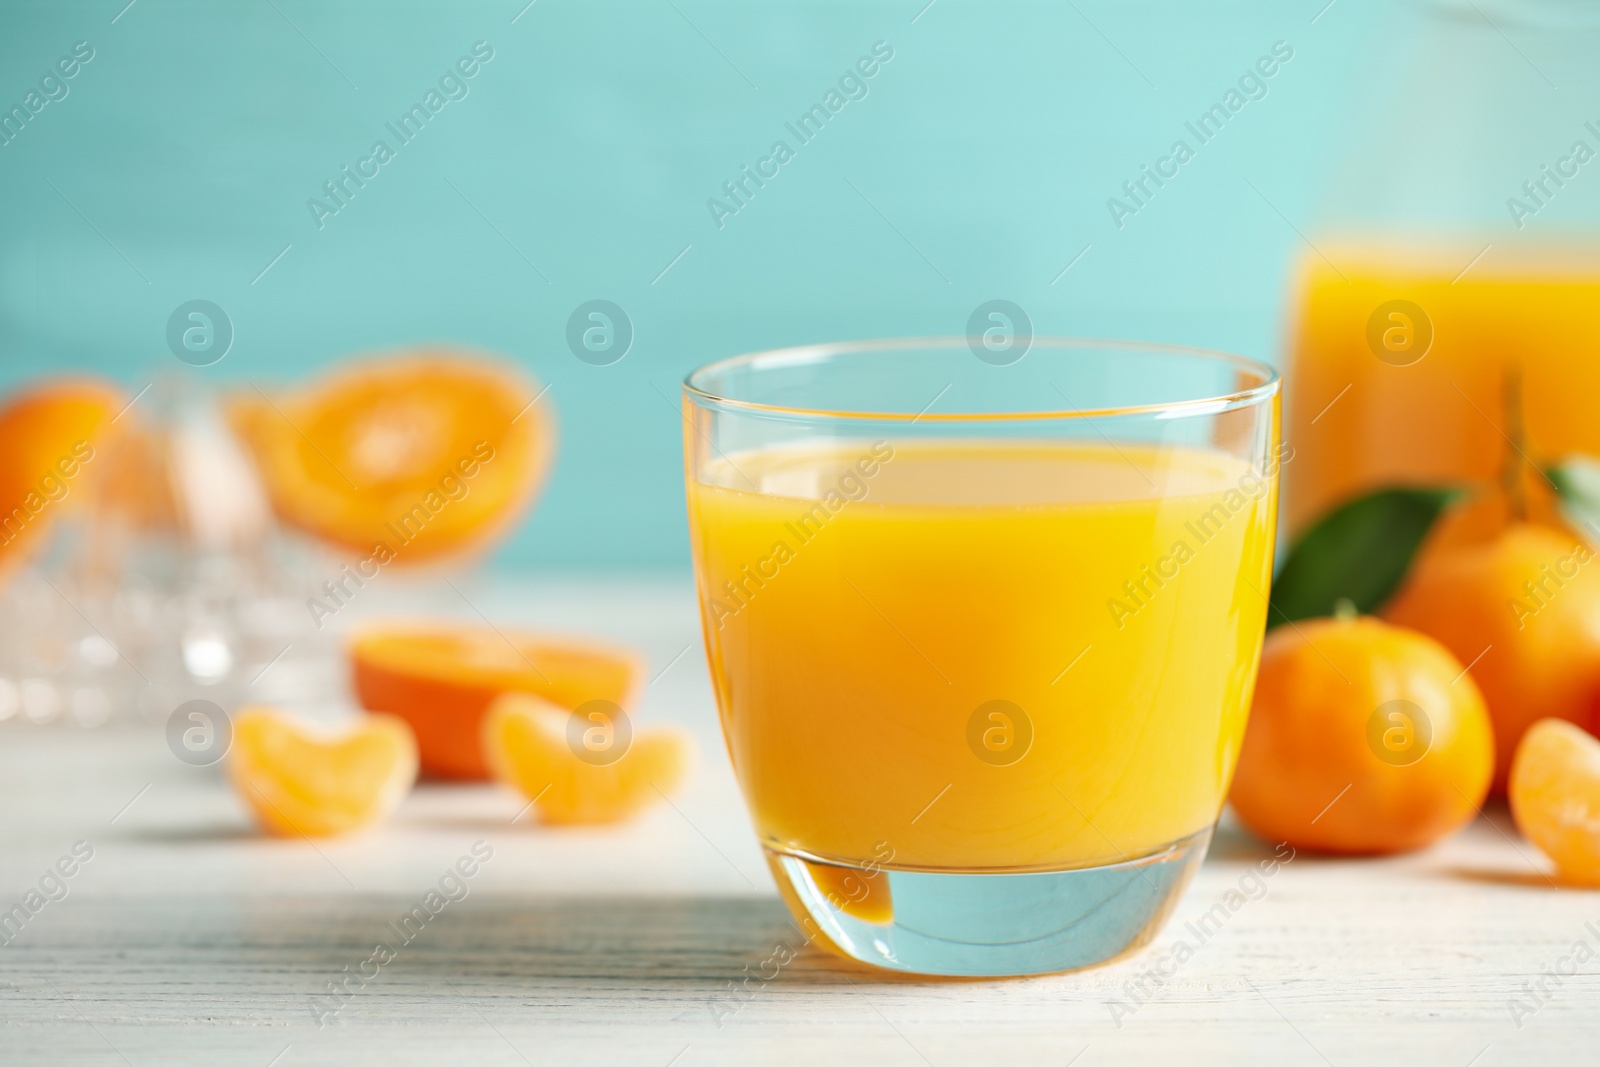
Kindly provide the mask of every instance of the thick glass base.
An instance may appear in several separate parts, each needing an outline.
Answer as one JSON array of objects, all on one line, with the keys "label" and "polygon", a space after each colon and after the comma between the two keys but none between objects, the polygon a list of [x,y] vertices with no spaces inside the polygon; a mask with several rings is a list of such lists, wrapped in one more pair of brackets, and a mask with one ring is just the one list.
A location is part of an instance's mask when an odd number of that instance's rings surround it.
[{"label": "thick glass base", "polygon": [[1204,856],[1211,837],[1210,827],[1144,856],[1111,865],[1051,871],[954,873],[850,866],[769,848],[768,857],[785,899],[808,935],[848,958],[889,970],[913,974],[970,977],[1020,976],[1068,971],[1103,963],[1146,944],[1157,933]]}]

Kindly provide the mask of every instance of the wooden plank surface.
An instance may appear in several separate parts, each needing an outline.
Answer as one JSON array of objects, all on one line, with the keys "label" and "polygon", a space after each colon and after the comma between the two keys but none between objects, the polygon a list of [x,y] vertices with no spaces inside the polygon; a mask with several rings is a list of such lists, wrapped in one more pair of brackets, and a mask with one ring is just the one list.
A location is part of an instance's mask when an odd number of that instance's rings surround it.
[{"label": "wooden plank surface", "polygon": [[[1007,981],[890,981],[804,946],[774,892],[721,748],[688,582],[655,580],[558,584],[499,581],[466,588],[472,603],[406,588],[375,593],[363,611],[424,607],[615,636],[647,651],[654,674],[638,718],[687,724],[700,738],[700,768],[685,794],[626,828],[554,831],[512,821],[523,801],[492,787],[419,786],[389,825],[362,837],[313,845],[258,837],[215,769],[183,766],[153,726],[77,730],[10,724],[0,730],[0,903],[18,901],[79,840],[94,854],[0,952],[0,1063],[217,1064],[453,1063],[699,1065],[833,1062],[907,1064],[1307,1063],[1474,1064],[1596,1062],[1600,1036],[1600,893],[1554,887],[1501,809],[1435,850],[1405,858],[1357,862],[1298,856],[1258,881],[1248,875],[1274,853],[1227,824],[1171,924],[1142,955],[1078,975]],[[355,971],[475,841],[494,851],[465,887],[348,1000],[319,999],[331,982]],[[782,945],[803,949],[786,967],[767,963]],[[1175,968],[1170,954],[1183,939],[1194,955]],[[1187,924],[1214,915],[1203,939]]]}]

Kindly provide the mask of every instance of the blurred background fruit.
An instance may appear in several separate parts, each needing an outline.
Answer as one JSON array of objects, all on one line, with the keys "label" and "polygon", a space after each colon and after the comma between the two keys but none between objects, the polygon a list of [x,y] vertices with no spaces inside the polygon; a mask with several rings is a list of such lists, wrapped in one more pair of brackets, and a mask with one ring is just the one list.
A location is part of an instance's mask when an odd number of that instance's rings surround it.
[{"label": "blurred background fruit", "polygon": [[1248,726],[1229,798],[1241,822],[1265,840],[1333,853],[1366,854],[1401,852],[1425,846],[1471,821],[1487,793],[1494,765],[1493,739],[1482,697],[1455,657],[1432,638],[1368,617],[1318,619],[1276,629],[1266,641]]},{"label": "blurred background fruit", "polygon": [[1539,468],[1532,463],[1518,462],[1511,471],[1504,472],[1498,481],[1466,483],[1459,497],[1438,519],[1422,548],[1423,552],[1436,552],[1452,547],[1479,544],[1495,540],[1512,525],[1524,523],[1560,531],[1569,530],[1569,524],[1563,515],[1561,501],[1551,482]]},{"label": "blurred background fruit", "polygon": [[419,349],[367,357],[343,365],[311,383],[274,396],[253,389],[239,393],[230,406],[233,423],[253,451],[278,517],[344,551],[383,565],[416,563],[482,546],[506,530],[542,484],[554,450],[554,415],[536,382],[505,363],[454,349]]},{"label": "blurred background fruit", "polygon": [[1491,539],[1426,549],[1419,555],[1404,586],[1382,613],[1387,620],[1432,636],[1467,665],[1486,702],[1493,725],[1498,759],[1494,790],[1504,791],[1512,758],[1525,731],[1534,721],[1551,716],[1587,726],[1600,680],[1600,572],[1591,549],[1568,532],[1516,522]]},{"label": "blurred background fruit", "polygon": [[117,388],[97,380],[64,378],[39,382],[8,397],[0,407],[0,440],[5,448],[0,460],[0,580],[38,548],[62,511],[79,503],[91,474],[84,469],[93,463],[102,432],[125,404]]}]

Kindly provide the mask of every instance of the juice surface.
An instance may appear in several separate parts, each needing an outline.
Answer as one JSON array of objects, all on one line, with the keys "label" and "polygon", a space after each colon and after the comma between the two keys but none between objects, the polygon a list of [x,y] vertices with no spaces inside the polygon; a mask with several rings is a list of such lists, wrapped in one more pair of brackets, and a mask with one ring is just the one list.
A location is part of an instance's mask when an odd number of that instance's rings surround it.
[{"label": "juice surface", "polygon": [[[1382,485],[1487,481],[1499,476],[1513,440],[1532,461],[1543,464],[1577,450],[1600,456],[1600,258],[1566,249],[1493,249],[1466,269],[1480,247],[1394,248],[1329,245],[1302,264],[1286,391],[1289,409],[1286,439],[1294,446],[1294,460],[1286,468],[1286,506],[1291,531],[1297,531],[1346,498]],[[1405,349],[1408,328],[1431,337],[1425,352]],[[1423,320],[1397,300],[1422,310]],[[1412,321],[1389,318],[1395,309]]]},{"label": "juice surface", "polygon": [[933,869],[1064,868],[1119,862],[1208,827],[1221,809],[1242,737],[1264,626],[1275,513],[1276,480],[1219,451],[1131,445],[921,441],[777,448],[734,454],[691,477],[689,495],[702,613],[725,737],[763,842],[773,848],[850,862]]}]

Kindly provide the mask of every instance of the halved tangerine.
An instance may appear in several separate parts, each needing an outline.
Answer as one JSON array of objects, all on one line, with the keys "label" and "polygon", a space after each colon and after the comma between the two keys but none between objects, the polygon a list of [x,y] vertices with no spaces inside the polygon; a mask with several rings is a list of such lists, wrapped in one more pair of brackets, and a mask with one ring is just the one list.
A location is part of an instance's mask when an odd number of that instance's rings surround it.
[{"label": "halved tangerine", "polygon": [[123,402],[113,386],[95,379],[66,379],[36,383],[7,400],[0,408],[0,441],[4,447],[0,459],[0,574],[22,560],[40,540],[63,505],[86,478],[83,468],[96,458],[96,442]]},{"label": "halved tangerine", "polygon": [[268,833],[280,836],[329,836],[350,832],[386,818],[405,796],[416,778],[418,763],[416,743],[407,725],[393,716],[368,715],[352,728],[339,732],[317,730],[276,709],[250,706],[238,712],[232,720],[233,738],[226,762],[230,780]]},{"label": "halved tangerine", "polygon": [[490,704],[504,692],[527,692],[568,710],[595,700],[628,707],[642,669],[636,655],[619,647],[573,637],[558,637],[458,623],[381,623],[358,631],[347,645],[356,693],[365,709],[400,715],[416,732],[424,771],[433,776],[480,781],[491,776],[481,742],[483,717]]},{"label": "halved tangerine", "polygon": [[[618,731],[614,721],[598,724],[580,720],[574,730],[575,713],[526,693],[509,693],[497,699],[483,722],[483,747],[495,777],[533,801],[543,822],[555,824],[587,824],[619,822],[673,792],[687,776],[694,748],[688,734],[674,728],[659,727],[646,732]],[[574,741],[595,728],[607,732],[605,743],[586,746],[583,740]]]},{"label": "halved tangerine", "polygon": [[251,446],[275,511],[283,521],[371,560],[371,566],[418,562],[485,543],[508,526],[541,485],[553,453],[553,415],[536,382],[497,361],[455,350],[422,349],[362,359],[307,387],[275,398],[254,390],[237,397],[229,411],[236,431]]}]

